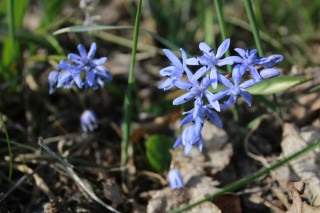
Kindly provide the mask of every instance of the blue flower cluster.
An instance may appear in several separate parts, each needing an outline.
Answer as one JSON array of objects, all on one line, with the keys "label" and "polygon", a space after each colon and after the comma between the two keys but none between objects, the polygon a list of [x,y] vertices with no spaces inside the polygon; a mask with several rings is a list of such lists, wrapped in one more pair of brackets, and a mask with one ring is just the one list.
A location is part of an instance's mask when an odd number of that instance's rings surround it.
[{"label": "blue flower cluster", "polygon": [[[109,82],[113,79],[110,71],[102,65],[108,58],[104,57],[97,59],[93,59],[96,51],[96,44],[97,43],[93,42],[88,53],[86,51],[83,45],[79,44],[78,48],[80,55],[77,55],[72,53],[68,54],[68,58],[72,61],[78,65],[72,64],[64,60],[61,60],[57,67],[64,72],[59,72],[55,70],[49,73],[48,80],[50,88],[49,94],[52,94],[56,89],[61,87],[69,89],[75,84],[80,88],[86,89],[90,87],[97,89],[104,86],[104,81]],[[86,76],[84,82],[82,81],[81,74],[84,69]]]},{"label": "blue flower cluster", "polygon": [[[246,50],[239,48],[234,49],[241,56],[231,56],[221,59],[230,46],[230,39],[226,39],[218,48],[216,54],[213,49],[208,46],[204,41],[199,44],[199,48],[202,52],[202,56],[198,57],[187,58],[185,51],[181,48],[182,56],[182,61],[168,49],[163,50],[172,65],[160,70],[160,75],[168,78],[159,85],[159,89],[168,90],[174,86],[188,92],[173,100],[173,105],[179,105],[190,101],[194,101],[194,108],[184,113],[186,116],[180,123],[181,126],[192,123],[186,127],[174,145],[174,149],[184,144],[184,151],[187,155],[197,142],[201,152],[203,145],[201,133],[202,128],[206,119],[216,124],[217,126],[222,127],[222,123],[217,113],[223,108],[228,108],[237,101],[239,95],[251,106],[252,100],[251,94],[245,89],[259,83],[264,79],[275,77],[281,74],[277,69],[271,68],[283,60],[283,55],[272,55],[268,57],[258,57],[257,50]],[[228,74],[224,75],[218,72],[218,68],[225,65],[235,65],[232,70],[232,74]],[[228,88],[215,93],[208,91],[209,86],[216,90],[219,82]],[[201,66],[195,73],[191,72],[187,65]],[[241,82],[243,75],[252,75],[251,79]],[[185,73],[189,82],[180,80]],[[219,103],[220,99],[225,99],[223,103]],[[228,78],[232,77],[232,81]]]}]

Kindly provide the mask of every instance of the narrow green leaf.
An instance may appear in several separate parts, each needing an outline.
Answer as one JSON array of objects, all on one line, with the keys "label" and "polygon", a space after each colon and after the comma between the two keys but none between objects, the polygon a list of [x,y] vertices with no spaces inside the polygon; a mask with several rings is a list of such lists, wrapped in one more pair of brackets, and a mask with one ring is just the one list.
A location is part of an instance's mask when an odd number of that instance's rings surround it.
[{"label": "narrow green leaf", "polygon": [[146,153],[150,164],[155,171],[160,172],[161,172],[168,169],[170,165],[171,159],[171,155],[169,151],[173,147],[173,143],[172,139],[159,135],[152,135],[154,136],[150,137],[146,143]]},{"label": "narrow green leaf", "polygon": [[10,182],[11,181],[12,175],[13,158],[12,155],[11,146],[10,142],[9,137],[5,123],[3,119],[2,113],[0,111],[0,116],[1,122],[6,136],[7,146],[8,144],[9,160],[9,174],[8,178]]},{"label": "narrow green leaf", "polygon": [[266,95],[273,94],[284,91],[288,89],[308,81],[312,79],[313,78],[309,76],[297,77],[277,76],[279,77],[269,79],[265,79],[261,82],[251,87],[246,89],[249,92],[254,95]]}]

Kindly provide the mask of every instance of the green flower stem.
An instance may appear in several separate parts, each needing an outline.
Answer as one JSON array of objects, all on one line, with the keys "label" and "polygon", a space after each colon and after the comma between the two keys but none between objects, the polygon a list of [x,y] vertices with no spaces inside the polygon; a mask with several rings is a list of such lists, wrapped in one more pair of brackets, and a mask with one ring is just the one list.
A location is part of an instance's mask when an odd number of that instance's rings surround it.
[{"label": "green flower stem", "polygon": [[299,151],[280,161],[276,163],[275,163],[268,168],[264,168],[240,180],[236,182],[230,184],[226,186],[219,191],[202,199],[190,204],[188,204],[178,209],[169,212],[172,213],[177,213],[189,209],[202,203],[206,201],[208,201],[218,197],[226,193],[226,192],[230,192],[234,191],[255,180],[267,174],[271,171],[276,169],[288,163],[293,160],[298,158],[304,155],[320,146],[320,140]]},{"label": "green flower stem", "polygon": [[[130,137],[131,118],[132,108],[132,101],[131,94],[133,90],[134,82],[134,77],[133,77],[137,47],[138,40],[139,30],[141,11],[142,0],[139,0],[136,17],[134,34],[134,38],[132,50],[132,57],[130,70],[128,80],[128,87],[124,103],[125,107],[124,122],[122,130],[122,151],[121,155],[122,164],[123,166],[127,166],[128,162],[128,149]],[[123,178],[125,178],[125,176],[126,172],[123,173]]]},{"label": "green flower stem", "polygon": [[12,164],[13,160],[12,159],[12,155],[11,146],[8,134],[5,123],[3,119],[2,113],[0,111],[0,116],[3,128],[6,136],[6,140],[8,145],[9,159],[9,173],[8,180],[11,181],[12,175]]},{"label": "green flower stem", "polygon": [[[228,38],[227,37],[226,26],[223,14],[222,3],[222,1],[220,0],[215,0],[216,11],[218,16],[218,21],[220,26],[222,39],[223,41]],[[228,65],[227,67],[228,73],[230,73],[232,72],[232,68],[231,65]],[[229,48],[226,53],[227,58],[230,54]]]},{"label": "green flower stem", "polygon": [[255,18],[255,17],[252,5],[251,0],[244,0],[246,10],[249,20],[254,37],[254,38],[258,51],[260,57],[264,57],[264,53],[263,49],[262,44],[259,33]]},{"label": "green flower stem", "polygon": [[14,60],[16,56],[15,49],[15,36],[14,19],[14,0],[9,0],[7,1],[8,23],[8,28],[10,41],[11,49],[11,59]]}]

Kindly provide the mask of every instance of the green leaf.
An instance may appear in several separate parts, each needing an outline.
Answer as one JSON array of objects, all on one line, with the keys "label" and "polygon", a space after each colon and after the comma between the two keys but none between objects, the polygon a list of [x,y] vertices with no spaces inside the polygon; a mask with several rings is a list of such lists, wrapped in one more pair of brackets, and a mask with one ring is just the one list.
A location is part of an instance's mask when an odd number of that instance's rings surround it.
[{"label": "green leaf", "polygon": [[164,136],[158,135],[154,135],[150,137],[146,143],[146,153],[150,164],[155,171],[160,172],[161,172],[169,168],[171,160],[171,155],[169,151],[173,146],[173,141],[169,138]]},{"label": "green leaf", "polygon": [[293,77],[281,76],[277,76],[279,77],[269,79],[265,79],[261,82],[251,87],[246,89],[249,92],[254,95],[266,95],[273,94],[284,91],[288,89],[293,87],[311,80],[312,78],[311,76]]}]

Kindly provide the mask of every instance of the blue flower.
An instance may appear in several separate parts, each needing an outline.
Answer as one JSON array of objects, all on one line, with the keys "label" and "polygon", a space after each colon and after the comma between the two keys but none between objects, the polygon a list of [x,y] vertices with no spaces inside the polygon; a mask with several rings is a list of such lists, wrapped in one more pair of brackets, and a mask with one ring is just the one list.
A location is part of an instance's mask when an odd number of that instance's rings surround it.
[{"label": "blue flower", "polygon": [[229,97],[228,101],[224,102],[224,106],[222,107],[227,107],[231,105],[232,104],[236,103],[237,97],[239,95],[241,95],[245,100],[248,104],[250,107],[251,105],[251,94],[244,89],[252,86],[260,82],[255,79],[252,79],[245,81],[239,85],[240,81],[241,83],[242,76],[245,72],[247,68],[245,65],[237,65],[233,68],[232,75],[232,76],[234,83],[228,79],[224,76],[220,74],[218,76],[219,81],[225,86],[229,89],[225,89],[215,94],[213,100],[219,100],[227,95],[231,97]]},{"label": "blue flower", "polygon": [[80,121],[81,127],[84,132],[92,131],[98,127],[98,120],[94,111],[90,110],[86,110],[81,114]]},{"label": "blue flower", "polygon": [[195,119],[198,115],[203,104],[203,99],[205,96],[211,106],[218,111],[220,111],[220,106],[218,102],[219,101],[213,101],[213,93],[210,92],[205,89],[208,89],[212,81],[208,76],[202,79],[200,85],[199,85],[197,77],[197,74],[193,75],[189,69],[185,68],[188,78],[190,82],[187,82],[179,80],[174,81],[174,85],[179,88],[182,89],[190,91],[186,93],[173,100],[173,105],[179,105],[189,101],[192,99],[196,99],[194,104],[195,109],[193,115]]},{"label": "blue flower", "polygon": [[178,188],[184,187],[184,184],[183,179],[179,170],[175,168],[173,169],[171,169],[168,174],[168,181],[172,190]]},{"label": "blue flower", "polygon": [[199,57],[195,57],[187,59],[187,64],[190,65],[197,65],[204,66],[197,71],[197,76],[198,74],[199,78],[206,74],[209,70],[210,69],[211,69],[210,74],[210,78],[212,81],[212,86],[215,90],[216,89],[218,84],[217,79],[217,70],[216,66],[223,66],[228,64],[231,65],[234,63],[233,57],[227,57],[223,59],[219,59],[225,54],[230,45],[230,39],[225,39],[219,47],[215,56],[214,51],[215,50],[208,46],[205,42],[201,42],[199,45],[199,49],[203,52],[203,56]]},{"label": "blue flower", "polygon": [[80,72],[84,69],[80,66],[75,66],[72,64],[61,59],[60,64],[57,64],[58,68],[65,71],[66,72],[60,73],[57,86],[58,88],[62,87],[71,88],[75,82],[79,88],[82,88],[82,81],[80,76]]},{"label": "blue flower", "polygon": [[237,56],[233,56],[233,59],[235,63],[240,63],[247,67],[247,68],[251,74],[256,80],[261,81],[261,77],[255,67],[257,65],[261,65],[261,64],[269,62],[269,59],[267,58],[258,58],[258,54],[256,49],[249,51],[249,49],[245,50],[240,48],[235,48],[234,50],[239,53],[239,55],[242,57]]},{"label": "blue flower", "polygon": [[203,124],[200,119],[201,118],[196,118],[194,122],[194,124],[190,125],[185,129],[181,135],[176,141],[174,145],[174,148],[176,148],[183,144],[185,146],[184,149],[185,154],[188,154],[191,150],[194,144],[195,145],[197,142],[199,146],[199,150],[202,151],[203,143],[201,132],[203,125]]},{"label": "blue flower", "polygon": [[[104,86],[104,82],[110,82],[112,79],[113,78],[111,73],[110,70],[103,66],[97,66],[97,67],[93,69],[93,71],[95,75],[94,84],[92,86],[93,89],[95,90],[99,88],[99,85],[102,89]],[[84,88],[87,89],[87,88],[91,86],[89,86],[88,81],[85,81],[84,84]]]},{"label": "blue flower", "polygon": [[174,86],[173,81],[181,79],[185,71],[184,70],[185,66],[186,68],[186,55],[185,51],[181,48],[182,56],[182,64],[181,62],[177,56],[173,54],[170,50],[166,49],[163,49],[163,51],[167,57],[172,63],[172,65],[167,67],[160,70],[160,75],[168,78],[157,87],[160,89],[164,89],[164,91],[168,90]]},{"label": "blue flower", "polygon": [[57,88],[58,82],[58,81],[60,73],[58,71],[54,70],[55,71],[51,71],[48,76],[48,80],[49,86],[50,87],[49,94],[52,94],[58,87]]},{"label": "blue flower", "polygon": [[[207,119],[209,120],[218,126],[222,128],[223,124],[218,115],[212,108],[212,106],[208,104],[209,105],[205,105],[200,108],[198,116],[200,119],[201,123],[204,123],[206,118]],[[185,112],[182,113],[185,115],[187,115],[180,123],[181,126],[185,125],[191,122],[195,121],[195,119],[193,115],[195,111],[195,108],[194,108],[189,111]]]},{"label": "blue flower", "polygon": [[68,58],[72,61],[78,64],[86,70],[86,80],[89,86],[93,86],[95,82],[95,73],[93,70],[93,69],[102,64],[107,60],[107,57],[103,57],[98,59],[93,59],[94,56],[96,51],[96,44],[97,43],[93,42],[92,43],[89,51],[87,55],[87,53],[83,45],[79,44],[78,47],[78,51],[79,49],[80,56],[72,53],[68,54]]}]

